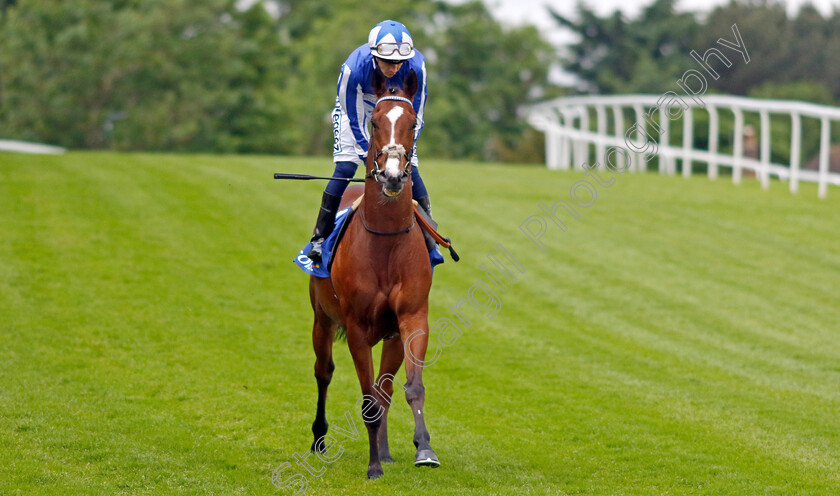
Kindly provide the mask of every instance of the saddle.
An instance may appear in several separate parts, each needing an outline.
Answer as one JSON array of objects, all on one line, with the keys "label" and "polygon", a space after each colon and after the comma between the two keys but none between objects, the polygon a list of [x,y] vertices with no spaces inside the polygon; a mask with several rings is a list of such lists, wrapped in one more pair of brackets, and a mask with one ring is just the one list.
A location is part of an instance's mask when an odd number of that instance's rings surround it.
[{"label": "saddle", "polygon": [[[338,245],[344,236],[352,218],[356,213],[362,197],[360,196],[352,205],[338,212],[333,232],[328,237],[322,246],[322,252],[327,264],[316,264],[306,256],[311,248],[311,242],[306,245],[293,260],[306,274],[321,278],[329,278],[331,268]],[[436,230],[437,224],[423,212],[414,202],[414,213],[416,221],[424,232],[424,236],[430,236],[439,245],[449,249],[450,255],[455,262],[459,261],[459,256],[452,247],[450,239],[439,234]],[[443,256],[436,246],[429,253],[429,258],[432,268],[444,262]]]},{"label": "saddle", "polygon": [[[448,248],[451,257],[456,263],[461,259],[452,246],[450,238],[443,236],[436,231],[438,224],[426,214],[424,210],[418,207],[418,203],[413,200],[414,215],[417,222],[423,230],[434,239],[436,243],[445,248]],[[327,263],[327,271],[331,270],[333,259],[337,250],[336,248],[340,243],[347,229],[361,202],[364,195],[360,195],[353,203],[350,210],[347,215],[336,236],[331,254]],[[433,266],[437,264],[432,253],[430,253],[431,260]],[[441,259],[439,263],[444,261]]]}]

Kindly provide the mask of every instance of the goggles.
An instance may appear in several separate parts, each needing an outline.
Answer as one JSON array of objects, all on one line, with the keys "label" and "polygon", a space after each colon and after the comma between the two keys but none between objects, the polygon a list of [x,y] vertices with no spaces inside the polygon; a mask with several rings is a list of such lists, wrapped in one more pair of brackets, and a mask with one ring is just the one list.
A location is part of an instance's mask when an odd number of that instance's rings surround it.
[{"label": "goggles", "polygon": [[396,53],[403,57],[410,55],[413,49],[411,43],[405,42],[399,43],[381,43],[376,47],[376,51],[379,56],[386,57],[391,56]]}]

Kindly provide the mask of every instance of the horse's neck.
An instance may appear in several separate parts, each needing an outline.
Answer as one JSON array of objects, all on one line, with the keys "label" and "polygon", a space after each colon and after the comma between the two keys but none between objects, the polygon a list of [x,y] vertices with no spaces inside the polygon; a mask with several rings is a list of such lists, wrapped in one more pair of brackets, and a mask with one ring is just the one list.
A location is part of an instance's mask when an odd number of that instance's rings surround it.
[{"label": "horse's neck", "polygon": [[366,181],[365,193],[360,208],[363,212],[366,226],[371,230],[381,232],[395,232],[408,228],[413,222],[413,204],[411,196],[411,183],[406,184],[402,192],[397,198],[391,199],[384,198],[381,191],[381,184],[373,181]]}]

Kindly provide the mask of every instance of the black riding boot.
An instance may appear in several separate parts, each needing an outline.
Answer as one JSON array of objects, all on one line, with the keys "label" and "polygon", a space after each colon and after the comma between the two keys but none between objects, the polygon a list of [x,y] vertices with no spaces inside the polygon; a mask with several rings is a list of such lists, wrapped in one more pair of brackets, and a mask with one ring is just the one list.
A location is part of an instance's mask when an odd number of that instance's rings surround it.
[{"label": "black riding boot", "polygon": [[321,246],[324,241],[333,231],[336,214],[341,201],[341,197],[324,192],[322,198],[321,205],[313,235],[311,241],[312,247],[307,256],[315,262],[322,262],[322,257]]},{"label": "black riding boot", "polygon": [[[437,227],[436,223],[433,221],[432,216],[430,198],[428,195],[417,199],[416,200],[418,204],[427,215],[431,221],[432,226],[435,228]],[[427,251],[431,252],[436,247],[436,242],[432,236],[427,231],[423,230]]]}]

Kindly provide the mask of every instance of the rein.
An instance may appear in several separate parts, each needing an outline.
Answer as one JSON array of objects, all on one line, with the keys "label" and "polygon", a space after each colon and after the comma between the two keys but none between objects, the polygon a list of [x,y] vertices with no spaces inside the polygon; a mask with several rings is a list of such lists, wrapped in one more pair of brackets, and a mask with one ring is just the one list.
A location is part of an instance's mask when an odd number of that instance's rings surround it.
[{"label": "rein", "polygon": [[[379,168],[378,159],[383,155],[387,154],[389,158],[398,158],[400,161],[405,160],[405,166],[402,173],[409,174],[411,170],[411,161],[412,155],[410,151],[406,151],[402,145],[387,145],[376,153],[376,145],[372,143],[374,155],[374,166],[372,170],[365,175],[365,178],[372,178],[377,182],[382,182],[380,178],[385,171]],[[385,96],[377,100],[374,109],[383,101],[399,101],[414,106],[410,99],[398,96]]]},{"label": "rein", "polygon": [[368,227],[366,223],[364,218],[363,209],[359,208],[359,214],[360,220],[362,224],[366,231],[372,234],[377,235],[396,235],[405,234],[411,231],[414,227],[416,222],[413,217],[411,225],[404,229],[397,231],[391,231],[387,232],[374,230]]}]

